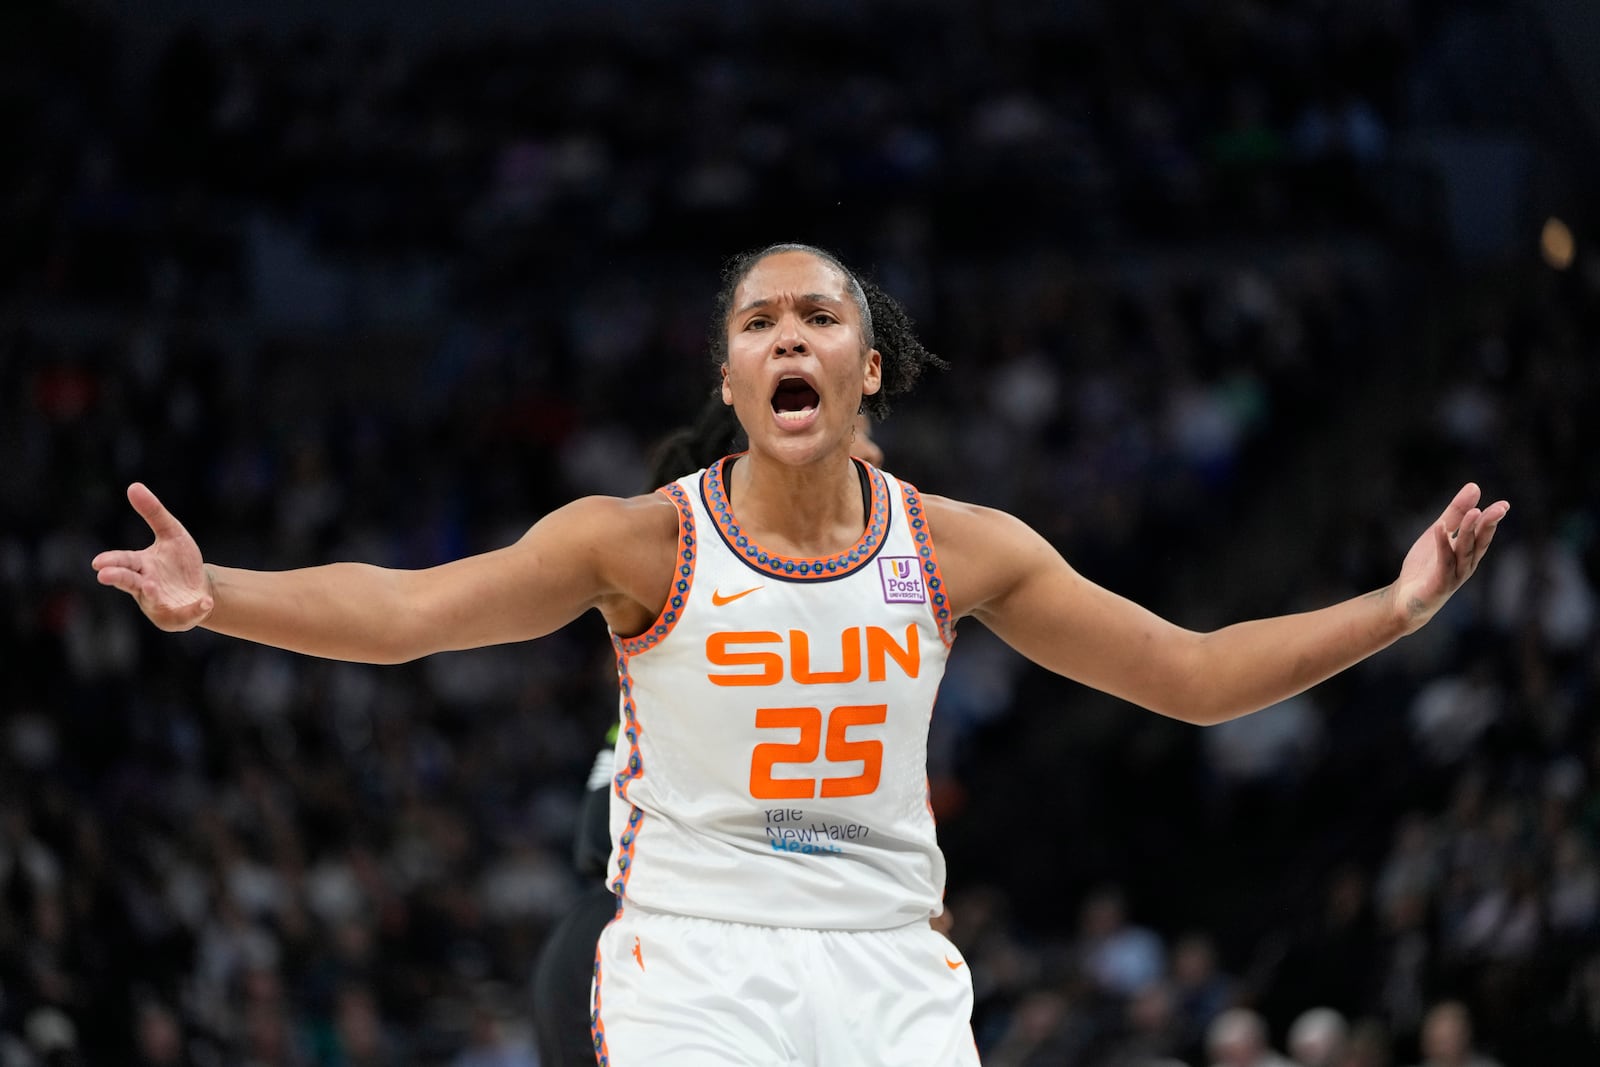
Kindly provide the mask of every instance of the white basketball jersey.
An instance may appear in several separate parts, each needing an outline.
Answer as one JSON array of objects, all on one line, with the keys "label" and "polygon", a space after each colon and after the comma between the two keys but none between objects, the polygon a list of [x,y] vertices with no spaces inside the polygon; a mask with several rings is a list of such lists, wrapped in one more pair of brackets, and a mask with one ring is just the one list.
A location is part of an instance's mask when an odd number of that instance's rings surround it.
[{"label": "white basketball jersey", "polygon": [[648,908],[691,916],[766,925],[839,929],[885,929],[924,919],[940,911],[945,871],[927,795],[926,750],[929,721],[953,633],[948,600],[920,498],[914,488],[862,463],[871,488],[870,518],[856,545],[827,560],[798,560],[769,553],[741,530],[724,488],[733,457],[661,489],[679,508],[679,565],[662,615],[637,638],[616,638],[622,720],[611,809],[613,848],[608,878],[614,893]]}]

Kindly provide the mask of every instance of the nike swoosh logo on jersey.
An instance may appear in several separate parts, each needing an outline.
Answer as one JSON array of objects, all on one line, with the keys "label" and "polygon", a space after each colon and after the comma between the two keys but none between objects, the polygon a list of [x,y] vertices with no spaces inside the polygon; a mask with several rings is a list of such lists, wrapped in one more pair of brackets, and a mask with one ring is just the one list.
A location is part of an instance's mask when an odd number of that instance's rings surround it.
[{"label": "nike swoosh logo on jersey", "polygon": [[764,586],[758,586],[725,596],[715,589],[712,595],[712,602],[714,606],[723,606],[759,590]]},{"label": "nike swoosh logo on jersey", "polygon": [[964,961],[953,961],[946,957],[945,958],[945,962],[951,970],[956,970],[963,966],[964,966]]}]

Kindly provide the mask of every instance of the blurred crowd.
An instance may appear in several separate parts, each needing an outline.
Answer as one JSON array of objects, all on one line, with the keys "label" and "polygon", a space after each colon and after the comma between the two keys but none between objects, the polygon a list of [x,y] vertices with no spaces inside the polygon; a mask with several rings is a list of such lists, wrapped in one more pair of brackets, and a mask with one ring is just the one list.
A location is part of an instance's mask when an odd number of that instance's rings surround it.
[{"label": "blurred crowd", "polygon": [[201,633],[161,635],[91,577],[94,553],[147,538],[120,495],[129,480],[147,481],[218,562],[274,568],[345,559],[418,567],[509,542],[546,510],[582,493],[645,491],[651,442],[692,413],[714,382],[703,339],[720,260],[745,247],[794,238],[832,246],[909,306],[928,345],[953,363],[878,428],[891,468],[928,490],[1010,509],[1046,534],[1086,575],[1191,627],[1316,605],[1386,585],[1411,541],[1466,477],[1514,503],[1483,572],[1427,630],[1307,695],[1204,732],[1139,712],[1030,668],[974,624],[963,626],[933,727],[933,800],[951,865],[951,933],[973,967],[976,1039],[990,1067],[1393,1067],[1587,1063],[1600,1048],[1600,731],[1595,725],[1599,434],[1600,260],[1557,273],[1530,259],[1468,271],[1415,198],[1390,146],[1425,123],[1472,120],[1472,96],[1439,56],[1454,10],[1435,3],[950,3],[694,18],[691,8],[633,25],[439,35],[120,26],[88,5],[26,5],[0,14],[0,121],[19,150],[0,158],[0,975],[0,1064],[532,1067],[527,982],[541,939],[581,890],[568,859],[586,769],[617,704],[610,649],[595,618],[539,642],[379,669],[314,661]]}]

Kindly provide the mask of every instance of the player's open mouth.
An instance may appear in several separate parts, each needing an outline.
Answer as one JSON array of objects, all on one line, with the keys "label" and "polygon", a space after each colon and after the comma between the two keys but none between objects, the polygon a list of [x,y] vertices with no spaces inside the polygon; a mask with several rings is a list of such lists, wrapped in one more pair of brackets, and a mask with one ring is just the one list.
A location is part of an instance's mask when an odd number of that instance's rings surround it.
[{"label": "player's open mouth", "polygon": [[799,377],[785,377],[779,383],[772,398],[772,408],[781,421],[797,423],[805,421],[816,411],[820,404],[820,396],[810,383]]}]

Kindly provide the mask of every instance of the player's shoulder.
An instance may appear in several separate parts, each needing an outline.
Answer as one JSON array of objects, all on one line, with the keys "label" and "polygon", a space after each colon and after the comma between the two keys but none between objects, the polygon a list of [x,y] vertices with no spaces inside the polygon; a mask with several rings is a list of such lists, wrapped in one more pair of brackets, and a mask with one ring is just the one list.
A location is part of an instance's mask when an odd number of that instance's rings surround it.
[{"label": "player's shoulder", "polygon": [[664,493],[658,491],[625,497],[596,495],[580,498],[568,506],[585,525],[594,526],[598,532],[608,532],[615,536],[642,535],[647,536],[676,535],[679,511],[677,505]]},{"label": "player's shoulder", "polygon": [[1016,516],[992,507],[936,495],[924,495],[923,502],[930,530],[951,597],[952,609],[958,618],[971,613],[1015,584],[1028,569],[1036,565],[1046,548],[1042,538]]},{"label": "player's shoulder", "polygon": [[571,559],[589,568],[603,593],[596,602],[610,625],[619,633],[634,633],[658,615],[677,555],[679,540],[678,511],[674,502],[658,492],[628,497],[598,496],[581,497],[543,519],[539,526],[554,520],[561,525],[555,538],[574,554]]},{"label": "player's shoulder", "polygon": [[1016,518],[1003,510],[935,494],[921,494],[921,500],[926,512],[932,533],[940,541],[980,539],[987,539],[1003,535],[1009,531],[1019,531],[1027,528]]},{"label": "player's shoulder", "polygon": [[589,548],[602,550],[621,549],[640,551],[663,545],[670,547],[676,543],[678,532],[678,510],[676,505],[662,493],[653,492],[629,497],[594,495],[578,498],[546,516],[538,525],[557,528],[562,536],[581,540]]}]

